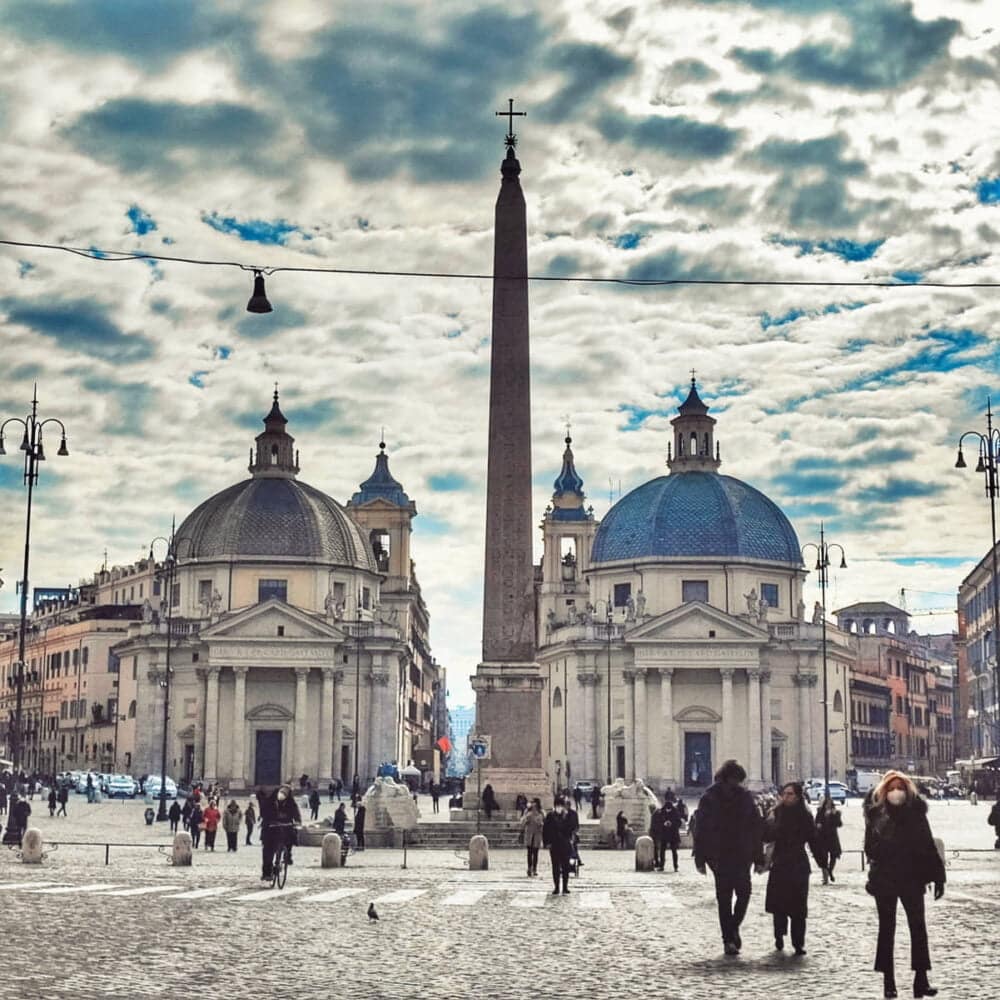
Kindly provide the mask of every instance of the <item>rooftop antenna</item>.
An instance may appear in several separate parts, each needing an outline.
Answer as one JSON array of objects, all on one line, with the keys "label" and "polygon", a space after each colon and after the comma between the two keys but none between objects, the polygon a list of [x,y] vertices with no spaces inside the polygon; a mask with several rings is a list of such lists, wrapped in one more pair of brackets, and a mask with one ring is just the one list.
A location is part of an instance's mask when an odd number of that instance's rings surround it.
[{"label": "rooftop antenna", "polygon": [[905,587],[901,587],[899,591],[899,605],[902,611],[907,611],[906,596],[906,592]]},{"label": "rooftop antenna", "polygon": [[107,570],[108,551],[106,547],[103,552],[103,557],[102,572],[106,572]]}]

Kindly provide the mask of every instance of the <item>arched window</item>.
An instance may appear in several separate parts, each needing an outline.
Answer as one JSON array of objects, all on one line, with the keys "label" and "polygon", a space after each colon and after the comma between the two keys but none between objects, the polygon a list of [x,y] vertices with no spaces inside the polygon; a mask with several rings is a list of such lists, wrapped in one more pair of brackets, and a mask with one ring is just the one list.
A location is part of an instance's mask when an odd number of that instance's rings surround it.
[{"label": "arched window", "polygon": [[690,442],[690,453],[691,457],[697,457],[699,453],[697,432],[692,432]]},{"label": "arched window", "polygon": [[271,451],[271,464],[278,464],[279,456],[279,450],[277,444],[272,444]]},{"label": "arched window", "polygon": [[835,693],[833,703],[833,708],[834,712],[843,713],[843,701],[841,693],[838,689]]},{"label": "arched window", "polygon": [[553,708],[562,708],[563,702],[561,690],[559,687],[555,687],[553,695],[552,704]]},{"label": "arched window", "polygon": [[129,705],[128,712],[128,718],[133,720],[136,716],[136,710],[137,706],[135,700],[132,700]]}]

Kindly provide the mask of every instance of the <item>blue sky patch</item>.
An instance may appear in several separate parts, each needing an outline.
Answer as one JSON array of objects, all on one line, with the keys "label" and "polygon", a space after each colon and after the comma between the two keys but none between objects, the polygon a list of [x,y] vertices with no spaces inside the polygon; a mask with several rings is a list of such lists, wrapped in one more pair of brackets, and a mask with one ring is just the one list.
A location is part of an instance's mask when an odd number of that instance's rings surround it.
[{"label": "blue sky patch", "polygon": [[841,488],[846,482],[846,477],[833,471],[813,471],[804,469],[800,471],[791,471],[772,477],[772,481],[785,495],[798,498],[814,495],[829,496]]},{"label": "blue sky patch", "polygon": [[975,557],[967,556],[942,557],[926,556],[917,556],[915,557],[902,557],[891,560],[898,565],[912,567],[927,564],[944,568],[956,568],[975,561]]},{"label": "blue sky patch", "polygon": [[428,477],[428,484],[431,489],[438,492],[452,492],[461,490],[468,487],[469,483],[466,477],[458,473],[441,473],[443,474],[432,475]]},{"label": "blue sky patch", "polygon": [[777,316],[772,316],[767,312],[762,313],[760,317],[760,324],[762,330],[791,323],[807,315],[807,311],[796,308],[793,308],[784,313]]},{"label": "blue sky patch", "polygon": [[201,371],[197,371],[191,374],[188,379],[188,383],[200,389],[204,389],[204,377],[208,374],[208,371],[202,370]]},{"label": "blue sky patch", "polygon": [[29,261],[21,260],[18,262],[19,274],[19,278],[24,278],[29,273],[36,268],[36,265]]},{"label": "blue sky patch", "polygon": [[256,219],[240,220],[233,216],[221,216],[216,212],[202,214],[201,218],[204,223],[220,232],[236,236],[242,240],[267,245],[285,245],[289,237],[294,233],[302,233],[297,226],[283,219],[271,220]]},{"label": "blue sky patch", "polygon": [[892,278],[897,281],[904,284],[916,284],[920,282],[924,276],[922,272],[907,270],[900,270],[892,273]]},{"label": "blue sky patch", "polygon": [[848,262],[856,262],[869,260],[874,256],[885,241],[884,238],[867,242],[862,242],[841,238],[814,241],[810,240],[779,237],[773,237],[772,242],[789,247],[799,247],[801,255],[812,254],[819,252],[833,254]]},{"label": "blue sky patch", "polygon": [[125,213],[130,222],[132,230],[135,234],[142,236],[158,228],[157,224],[149,214],[137,205],[133,204]]},{"label": "blue sky patch", "polygon": [[216,359],[222,360],[226,360],[232,355],[232,347],[225,345],[219,345],[214,348],[213,355]]},{"label": "blue sky patch", "polygon": [[645,408],[630,404],[619,404],[618,411],[627,416],[626,422],[620,429],[626,431],[634,431],[640,429],[645,421],[651,416],[669,416],[672,410],[660,408]]},{"label": "blue sky patch", "polygon": [[976,195],[981,204],[1000,204],[1000,177],[992,178],[980,178],[976,185]]},{"label": "blue sky patch", "polygon": [[889,476],[882,484],[861,488],[855,495],[854,499],[866,504],[893,504],[907,499],[929,497],[940,493],[945,489],[942,485],[930,483],[922,480]]},{"label": "blue sky patch", "polygon": [[627,232],[617,237],[614,242],[615,246],[620,249],[627,250],[632,250],[639,246],[642,239],[642,234],[631,232]]},{"label": "blue sky patch", "polygon": [[421,535],[438,537],[450,534],[453,530],[449,522],[431,515],[423,514],[414,521],[414,535]]}]

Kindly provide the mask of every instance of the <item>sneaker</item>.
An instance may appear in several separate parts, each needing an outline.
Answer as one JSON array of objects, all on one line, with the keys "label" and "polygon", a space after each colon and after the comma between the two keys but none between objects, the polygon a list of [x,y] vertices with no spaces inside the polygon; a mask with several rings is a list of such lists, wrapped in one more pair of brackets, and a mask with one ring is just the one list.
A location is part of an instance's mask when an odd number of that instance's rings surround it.
[{"label": "sneaker", "polygon": [[734,934],[733,941],[738,951],[740,951],[742,947],[742,941],[738,929]]},{"label": "sneaker", "polygon": [[784,944],[783,943],[783,937],[777,936],[775,939],[775,949],[778,951],[783,951]]},{"label": "sneaker", "polygon": [[734,956],[738,954],[739,950],[734,941],[724,941],[724,953],[728,956]]}]

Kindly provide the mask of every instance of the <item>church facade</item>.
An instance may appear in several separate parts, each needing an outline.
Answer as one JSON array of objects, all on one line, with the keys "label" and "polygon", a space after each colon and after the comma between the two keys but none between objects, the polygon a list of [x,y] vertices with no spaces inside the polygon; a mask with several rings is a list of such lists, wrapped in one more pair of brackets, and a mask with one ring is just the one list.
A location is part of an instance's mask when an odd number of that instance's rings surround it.
[{"label": "church facade", "polygon": [[135,678],[135,739],[132,773],[160,772],[169,661],[169,702],[167,727],[167,773],[222,782],[234,790],[306,776],[325,784],[332,778],[369,782],[382,762],[407,763],[416,748],[433,745],[436,700],[445,696],[440,669],[429,652],[429,620],[410,557],[411,523],[417,508],[390,473],[382,442],[373,474],[345,506],[298,479],[299,458],[276,395],[250,458],[250,478],[216,494],[196,508],[175,531],[173,566],[161,563],[142,617],[113,651]]},{"label": "church facade", "polygon": [[[542,523],[544,553],[538,575],[538,659],[547,683],[548,771],[558,786],[580,780],[642,779],[655,790],[705,787],[722,761],[733,756],[744,762],[752,788],[822,775],[824,760],[821,608],[806,620],[802,589],[807,573],[796,532],[780,509],[762,493],[735,478],[719,474],[720,451],[715,441],[715,425],[693,382],[675,420],[667,460],[669,474],[647,482],[620,499],[599,523],[588,508],[568,436],[561,473]],[[854,656],[849,637],[827,625],[828,718],[831,778],[844,779],[849,673]]]}]

